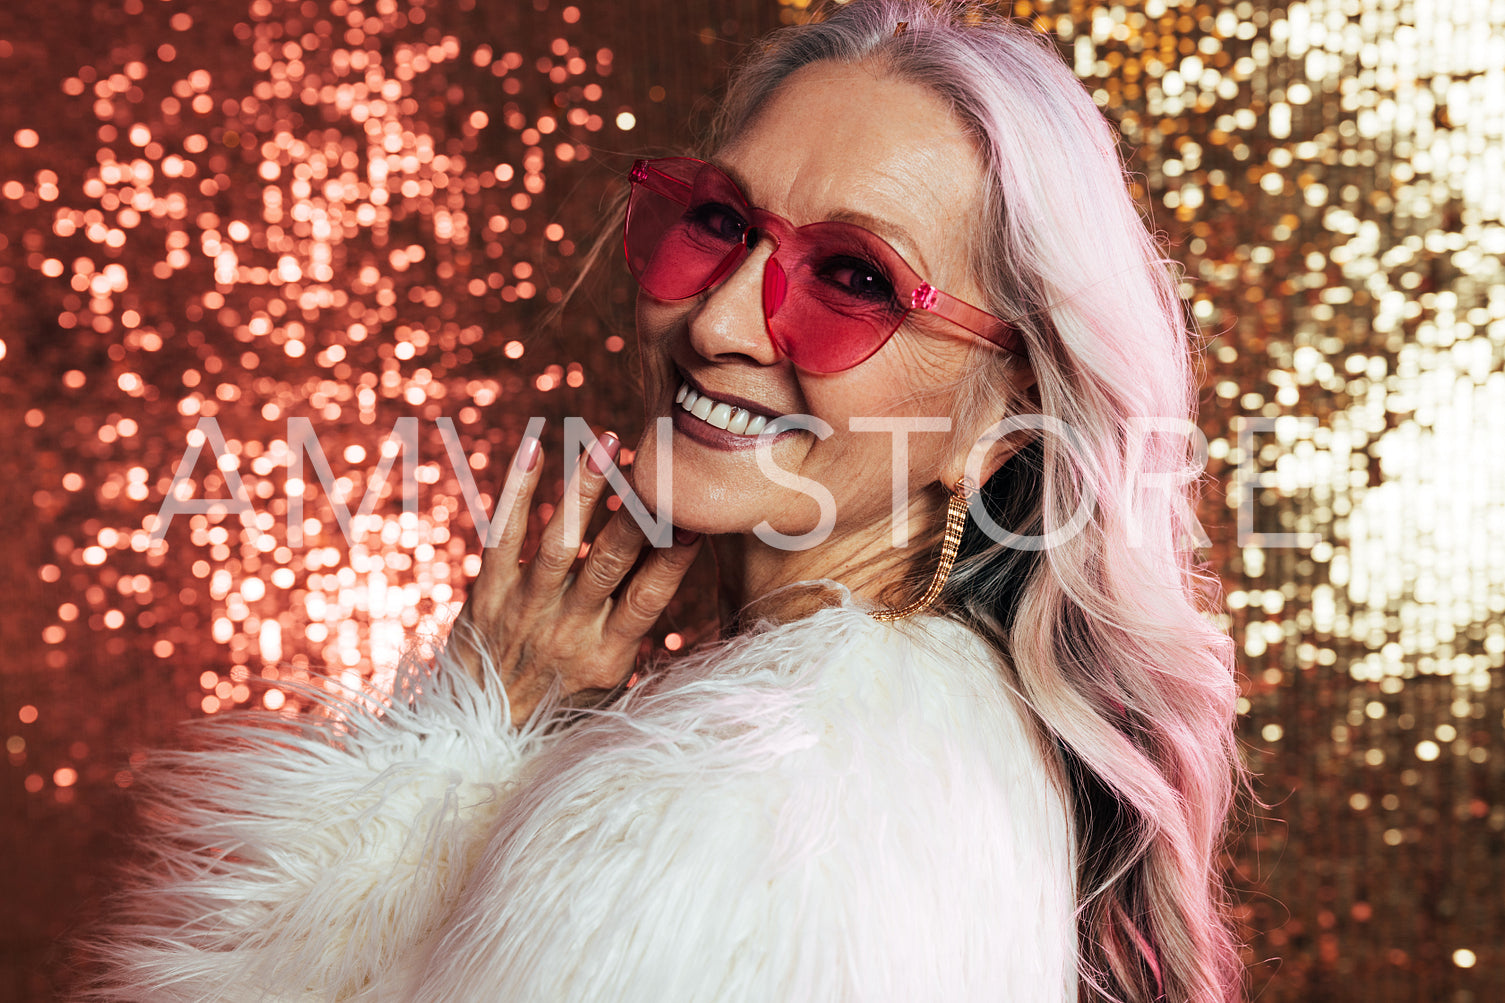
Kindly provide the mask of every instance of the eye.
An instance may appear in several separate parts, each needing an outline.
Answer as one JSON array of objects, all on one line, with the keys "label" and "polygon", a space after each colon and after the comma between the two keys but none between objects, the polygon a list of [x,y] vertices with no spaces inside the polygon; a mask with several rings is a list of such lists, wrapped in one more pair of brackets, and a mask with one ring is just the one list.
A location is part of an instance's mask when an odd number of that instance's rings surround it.
[{"label": "eye", "polygon": [[821,278],[845,294],[864,301],[878,303],[889,303],[895,300],[894,287],[880,267],[863,259],[850,257],[840,257],[829,260],[819,271]]},{"label": "eye", "polygon": [[686,220],[698,231],[711,238],[729,243],[740,243],[748,227],[748,223],[736,209],[723,203],[713,202],[705,202],[689,206],[686,213]]}]

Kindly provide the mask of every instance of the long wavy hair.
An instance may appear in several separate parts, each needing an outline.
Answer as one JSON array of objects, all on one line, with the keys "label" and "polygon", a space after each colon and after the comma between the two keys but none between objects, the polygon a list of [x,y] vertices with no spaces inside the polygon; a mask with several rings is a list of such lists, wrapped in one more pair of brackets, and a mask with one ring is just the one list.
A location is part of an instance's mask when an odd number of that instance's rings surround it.
[{"label": "long wavy hair", "polygon": [[[1217,581],[1199,570],[1186,543],[1193,490],[1194,342],[1170,268],[1132,200],[1115,133],[1048,39],[975,3],[852,0],[823,10],[812,23],[779,30],[750,51],[734,75],[710,140],[713,149],[745,128],[796,70],[821,61],[857,63],[926,87],[946,101],[974,139],[984,170],[982,244],[971,261],[987,304],[998,316],[1018,318],[1037,381],[1030,407],[1068,427],[1074,436],[1038,435],[985,484],[983,508],[997,524],[1023,536],[1061,535],[1050,547],[1002,543],[971,521],[941,607],[987,637],[1005,657],[1015,685],[1059,750],[1075,808],[1079,970],[1083,999],[1220,1003],[1242,997],[1242,965],[1228,919],[1219,857],[1241,772],[1233,734],[1236,694],[1231,641],[1210,621]],[[987,353],[961,390],[963,418],[995,418],[1022,410],[997,353]],[[1081,504],[1091,508],[1085,526],[1069,531]]]}]

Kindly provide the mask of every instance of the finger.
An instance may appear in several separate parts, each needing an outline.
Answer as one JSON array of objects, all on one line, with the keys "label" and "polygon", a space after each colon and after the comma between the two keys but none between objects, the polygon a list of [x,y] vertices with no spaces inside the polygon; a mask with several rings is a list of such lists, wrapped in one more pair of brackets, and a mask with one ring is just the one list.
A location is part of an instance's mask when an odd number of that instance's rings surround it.
[{"label": "finger", "polygon": [[533,494],[541,474],[541,419],[532,419],[508,469],[502,492],[494,509],[484,545],[485,550],[507,549],[513,557],[526,535],[527,521]]},{"label": "finger", "polygon": [[622,640],[635,640],[648,632],[671,601],[700,550],[700,536],[676,530],[676,543],[669,548],[654,548],[634,573],[607,620],[605,633]]},{"label": "finger", "polygon": [[530,591],[558,593],[564,586],[564,580],[578,555],[586,527],[606,486],[605,470],[613,463],[620,449],[620,439],[608,432],[601,435],[589,449],[583,452],[574,473],[565,489],[564,497],[544,529],[535,558],[528,568]]},{"label": "finger", "polygon": [[618,510],[592,542],[586,558],[567,594],[569,607],[577,608],[600,606],[616,590],[631,571],[647,540],[641,528],[624,508]]},{"label": "finger", "polygon": [[489,612],[504,598],[505,583],[515,579],[522,545],[526,537],[528,518],[534,493],[541,476],[541,443],[530,422],[529,433],[525,435],[509,465],[505,483],[486,532],[481,567],[472,586],[467,604]]}]

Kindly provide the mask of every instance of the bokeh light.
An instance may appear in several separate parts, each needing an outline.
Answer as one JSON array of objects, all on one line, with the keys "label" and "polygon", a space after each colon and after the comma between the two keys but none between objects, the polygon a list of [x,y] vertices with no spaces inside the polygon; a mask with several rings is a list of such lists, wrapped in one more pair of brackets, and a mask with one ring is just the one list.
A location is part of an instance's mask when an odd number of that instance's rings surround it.
[{"label": "bokeh light", "polygon": [[[405,647],[442,629],[479,562],[468,488],[488,507],[528,417],[545,416],[551,482],[559,478],[563,415],[635,432],[628,290],[619,277],[589,284],[561,320],[548,319],[589,249],[606,200],[634,155],[676,149],[705,118],[726,63],[769,27],[809,16],[805,2],[688,0],[672,5],[444,0],[97,0],[64,15],[37,0],[0,9],[0,399],[6,409],[4,576],[10,587],[0,703],[7,756],[5,857],[15,862],[3,935],[18,998],[46,998],[49,947],[115,854],[134,773],[180,719],[251,707],[292,716],[306,708],[289,682],[387,683]],[[1121,132],[1135,192],[1181,267],[1183,298],[1207,336],[1202,417],[1214,485],[1202,512],[1244,673],[1242,738],[1266,803],[1230,850],[1259,998],[1484,1001],[1505,996],[1505,762],[1505,366],[1505,13],[1498,3],[1320,0],[1282,5],[1155,0],[1115,5],[1017,0],[1009,9],[1053,38]],[[703,606],[689,603],[661,624],[655,643],[679,651],[701,635]],[[184,508],[161,535],[158,513],[170,491]],[[1270,546],[1275,533],[1300,534],[1302,546]],[[1256,536],[1238,536],[1241,502]]]}]

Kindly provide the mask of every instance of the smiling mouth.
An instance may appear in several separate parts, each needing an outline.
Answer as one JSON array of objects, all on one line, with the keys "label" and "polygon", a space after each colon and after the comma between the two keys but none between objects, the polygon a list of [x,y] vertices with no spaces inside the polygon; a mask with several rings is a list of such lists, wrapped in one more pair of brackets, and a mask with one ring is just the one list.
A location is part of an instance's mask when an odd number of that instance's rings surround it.
[{"label": "smiling mouth", "polygon": [[687,382],[683,380],[675,398],[676,405],[690,416],[706,424],[733,434],[752,438],[764,431],[770,421],[768,417],[701,393]]}]

